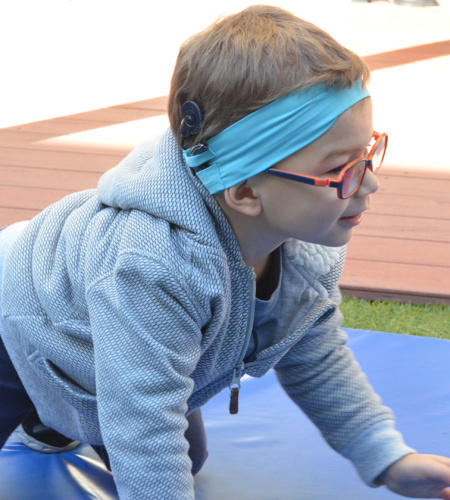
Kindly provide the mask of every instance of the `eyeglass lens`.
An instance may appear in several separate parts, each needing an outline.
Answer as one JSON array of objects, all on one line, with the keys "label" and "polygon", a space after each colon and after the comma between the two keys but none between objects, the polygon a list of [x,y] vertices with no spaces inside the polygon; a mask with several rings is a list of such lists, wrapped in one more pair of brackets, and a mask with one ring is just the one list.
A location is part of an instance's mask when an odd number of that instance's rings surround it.
[{"label": "eyeglass lens", "polygon": [[[357,191],[361,184],[365,173],[367,163],[366,160],[360,160],[349,169],[344,176],[342,190],[342,197],[347,198],[353,195]],[[379,169],[383,161],[386,149],[387,142],[386,141],[386,136],[383,137],[372,154],[372,169],[375,173]]]},{"label": "eyeglass lens", "polygon": [[342,196],[345,198],[351,196],[359,187],[363,179],[366,167],[366,160],[361,160],[356,163],[346,173],[343,180],[342,192]]},{"label": "eyeglass lens", "polygon": [[386,136],[383,136],[383,137],[377,146],[373,154],[372,159],[372,169],[374,172],[379,169],[383,161],[386,149],[387,142],[386,141]]}]

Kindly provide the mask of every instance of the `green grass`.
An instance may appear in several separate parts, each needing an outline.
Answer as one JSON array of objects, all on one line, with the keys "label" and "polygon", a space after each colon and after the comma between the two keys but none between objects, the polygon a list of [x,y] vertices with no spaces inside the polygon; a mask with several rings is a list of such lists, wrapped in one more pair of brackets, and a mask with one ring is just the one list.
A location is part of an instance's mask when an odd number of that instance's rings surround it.
[{"label": "green grass", "polygon": [[449,306],[431,305],[416,305],[385,301],[369,301],[352,298],[344,297],[341,309],[344,315],[343,327],[406,334],[450,339],[450,310]]}]

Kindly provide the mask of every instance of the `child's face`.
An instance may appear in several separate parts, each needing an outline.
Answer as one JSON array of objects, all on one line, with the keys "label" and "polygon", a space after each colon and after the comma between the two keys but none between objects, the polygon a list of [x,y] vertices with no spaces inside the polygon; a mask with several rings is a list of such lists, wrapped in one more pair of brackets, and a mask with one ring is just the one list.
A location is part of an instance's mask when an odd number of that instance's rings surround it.
[{"label": "child's face", "polygon": [[[346,244],[351,238],[353,228],[361,222],[361,217],[353,217],[364,212],[370,206],[370,195],[378,189],[378,181],[373,173],[368,169],[361,187],[351,198],[345,200],[339,199],[335,188],[312,186],[286,179],[265,174],[259,175],[256,181],[263,209],[264,231],[266,239],[282,242],[289,238],[293,238],[329,246],[340,246]],[[339,117],[330,130],[311,144],[280,162],[274,167],[297,173],[321,177],[337,177],[337,168],[365,155],[367,146],[372,138],[373,130],[371,100],[368,98],[350,108]]]}]

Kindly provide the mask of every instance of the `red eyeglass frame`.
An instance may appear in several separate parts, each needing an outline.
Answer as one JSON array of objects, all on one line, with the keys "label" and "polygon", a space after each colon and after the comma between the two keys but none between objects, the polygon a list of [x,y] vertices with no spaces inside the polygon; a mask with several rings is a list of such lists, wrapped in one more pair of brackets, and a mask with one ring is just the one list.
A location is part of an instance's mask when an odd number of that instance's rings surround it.
[{"label": "red eyeglass frame", "polygon": [[[388,135],[385,133],[379,133],[374,131],[369,147],[373,143],[367,158],[359,158],[351,162],[344,167],[337,178],[323,178],[277,169],[272,167],[264,171],[269,174],[303,183],[320,187],[330,187],[337,188],[337,194],[340,199],[346,199],[352,196],[360,187],[368,167],[371,171],[376,172],[382,165],[387,147],[388,141]],[[347,172],[360,161],[365,161],[366,165],[365,164],[364,172],[356,189],[350,194],[344,197],[342,193],[344,182],[344,178]],[[379,145],[385,137],[385,145],[382,157],[378,167],[375,171],[373,169],[372,161],[373,155]]]}]

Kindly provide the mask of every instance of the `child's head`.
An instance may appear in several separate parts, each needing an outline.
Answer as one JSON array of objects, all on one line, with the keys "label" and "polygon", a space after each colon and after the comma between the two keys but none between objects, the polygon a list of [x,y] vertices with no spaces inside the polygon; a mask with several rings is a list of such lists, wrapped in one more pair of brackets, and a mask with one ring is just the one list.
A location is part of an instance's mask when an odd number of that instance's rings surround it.
[{"label": "child's head", "polygon": [[169,99],[169,115],[171,126],[176,138],[180,141],[181,108],[186,101],[193,100],[200,106],[203,115],[202,126],[197,136],[185,140],[185,147],[206,141],[245,116],[273,101],[297,89],[308,88],[320,83],[328,87],[342,88],[350,86],[358,78],[366,83],[369,73],[365,63],[356,55],[339,44],[326,32],[282,9],[263,5],[257,5],[218,21],[202,32],[188,39],[181,48],[173,75]]},{"label": "child's head", "polygon": [[[195,136],[184,137],[183,146],[187,164],[193,168],[202,167],[196,174],[210,193],[214,194],[236,233],[246,262],[252,265],[288,238],[293,238],[333,246],[345,244],[369,203],[370,196],[379,186],[372,173],[367,174],[366,150],[373,132],[371,104],[366,86],[370,73],[362,59],[339,44],[327,33],[283,10],[268,6],[254,6],[220,21],[188,40],[181,49],[173,76],[169,102],[169,114],[172,130],[181,144],[182,106],[188,100],[198,104],[203,115],[202,124]],[[280,169],[287,169],[297,177],[292,179],[279,178]],[[346,189],[349,182],[354,188],[349,198],[341,197]],[[340,189],[320,189],[315,186],[332,186],[338,183]],[[384,152],[385,138],[377,151]],[[299,173],[305,183],[295,182]],[[200,143],[205,144],[200,148],[192,148]]]}]

